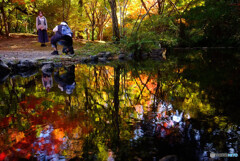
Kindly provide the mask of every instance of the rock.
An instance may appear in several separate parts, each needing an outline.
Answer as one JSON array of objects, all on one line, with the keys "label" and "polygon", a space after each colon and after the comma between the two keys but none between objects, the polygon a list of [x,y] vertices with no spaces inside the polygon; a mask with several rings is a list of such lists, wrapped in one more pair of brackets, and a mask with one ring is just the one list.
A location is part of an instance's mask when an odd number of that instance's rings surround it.
[{"label": "rock", "polygon": [[35,62],[28,60],[21,60],[17,65],[18,68],[20,68],[20,70],[23,70],[31,68],[35,68],[36,66],[36,62]]},{"label": "rock", "polygon": [[168,155],[164,157],[159,160],[160,161],[177,161],[177,156],[175,155]]},{"label": "rock", "polygon": [[105,57],[106,55],[106,53],[105,52],[101,52],[96,55],[99,57]]},{"label": "rock", "polygon": [[6,65],[1,59],[0,62],[0,68],[3,69],[9,69],[10,70],[8,66],[9,65]]},{"label": "rock", "polygon": [[28,77],[36,74],[37,72],[37,63],[33,61],[27,60],[21,60],[20,62],[16,64],[11,67],[12,68],[12,72],[11,76],[14,77],[17,75],[19,75],[23,77]]},{"label": "rock", "polygon": [[165,59],[166,59],[166,49],[164,48],[160,49],[156,49],[151,51],[153,52],[150,53],[150,58],[158,60]]},{"label": "rock", "polygon": [[112,53],[110,52],[106,52],[105,57],[107,58],[112,57]]},{"label": "rock", "polygon": [[94,55],[92,56],[90,56],[90,60],[94,62],[97,62],[98,60],[98,56]]},{"label": "rock", "polygon": [[17,74],[25,78],[28,77],[30,77],[38,73],[38,70],[35,68],[31,68],[33,69],[26,70],[28,71],[20,72]]},{"label": "rock", "polygon": [[41,69],[44,74],[51,75],[53,73],[54,69],[54,65],[52,64],[46,64],[44,65],[43,65]]},{"label": "rock", "polygon": [[98,64],[98,61],[91,61],[87,64],[96,65]]},{"label": "rock", "polygon": [[2,83],[7,79],[10,74],[11,71],[9,67],[1,60],[0,61],[0,74],[1,72],[0,77],[0,83]]},{"label": "rock", "polygon": [[64,65],[60,62],[56,62],[53,64],[55,68],[58,68],[63,66]]},{"label": "rock", "polygon": [[135,57],[134,53],[130,53],[129,55],[128,53],[128,59],[130,60],[134,60],[135,58]]},{"label": "rock", "polygon": [[98,58],[98,61],[104,63],[106,63],[107,59],[108,58],[102,57],[104,58]]},{"label": "rock", "polygon": [[7,64],[9,68],[13,68],[20,62],[9,61]]},{"label": "rock", "polygon": [[53,66],[54,62],[52,61],[48,61],[46,62],[42,62],[42,66],[46,65],[47,64],[52,64]]},{"label": "rock", "polygon": [[121,60],[125,59],[125,54],[120,54],[118,58]]},{"label": "rock", "polygon": [[83,63],[88,63],[90,60],[90,58],[89,58],[84,57],[80,59],[80,62]]}]

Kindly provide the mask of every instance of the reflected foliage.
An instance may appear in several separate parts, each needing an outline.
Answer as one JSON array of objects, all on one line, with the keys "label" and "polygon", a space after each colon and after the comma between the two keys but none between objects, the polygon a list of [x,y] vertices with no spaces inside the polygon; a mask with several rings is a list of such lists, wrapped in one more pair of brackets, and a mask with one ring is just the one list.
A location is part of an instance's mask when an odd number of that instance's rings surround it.
[{"label": "reflected foliage", "polygon": [[[159,159],[165,156],[175,154],[179,161],[209,159],[209,152],[223,153],[232,152],[238,153],[239,135],[239,105],[237,101],[239,96],[239,56],[238,52],[225,53],[214,51],[205,52],[199,51],[193,52],[176,52],[171,54],[167,60],[160,62],[153,61],[117,63],[106,65],[85,65],[81,64],[57,69],[46,79],[41,72],[28,78],[16,77],[7,79],[0,87],[0,130],[0,160],[16,160],[20,158],[41,160],[46,159],[60,159],[67,160],[73,158],[80,160],[105,160],[109,159],[122,160],[148,160]],[[42,80],[53,81],[47,88]]]}]

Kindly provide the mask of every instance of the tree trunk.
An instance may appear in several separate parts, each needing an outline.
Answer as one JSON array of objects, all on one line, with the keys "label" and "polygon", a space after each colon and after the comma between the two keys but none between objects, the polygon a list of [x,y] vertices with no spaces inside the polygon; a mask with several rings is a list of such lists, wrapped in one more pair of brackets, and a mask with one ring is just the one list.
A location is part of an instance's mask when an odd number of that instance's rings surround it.
[{"label": "tree trunk", "polygon": [[2,16],[0,16],[0,35],[2,35],[2,31],[3,27],[2,23],[3,21],[2,20]]},{"label": "tree trunk", "polygon": [[88,29],[87,28],[85,29],[87,40],[90,40],[87,38],[89,38],[88,34],[89,36]]},{"label": "tree trunk", "polygon": [[93,13],[92,16],[92,41],[94,41],[94,37],[95,23],[95,13]]},{"label": "tree trunk", "polygon": [[100,33],[101,32],[97,31],[97,40],[100,40]]},{"label": "tree trunk", "polygon": [[67,3],[69,3],[68,5],[67,12],[66,19],[67,21],[69,17],[69,13],[71,6],[71,0]]},{"label": "tree trunk", "polygon": [[126,32],[124,28],[125,26],[125,11],[127,7],[128,1],[129,0],[126,0],[126,3],[125,0],[124,0],[124,4],[122,14],[122,28],[123,36],[125,36],[125,32]]},{"label": "tree trunk", "polygon": [[102,41],[103,39],[103,26],[99,25],[101,26],[98,26],[99,30],[97,38],[98,38],[98,40]]},{"label": "tree trunk", "polygon": [[11,31],[11,20],[9,19],[7,19],[8,23],[7,21],[8,33],[12,32]]},{"label": "tree trunk", "polygon": [[18,32],[18,19],[17,14],[18,16],[17,12],[17,8],[16,11],[16,16],[15,14],[17,22],[16,23],[15,32]]},{"label": "tree trunk", "polygon": [[120,36],[122,36],[122,11],[121,2],[120,4],[119,0],[118,1],[119,9],[120,20],[119,18],[120,22],[120,27],[119,25],[120,29]]},{"label": "tree trunk", "polygon": [[161,9],[162,3],[161,2],[163,1],[157,0],[158,4],[158,15],[162,14],[161,13]]},{"label": "tree trunk", "polygon": [[94,26],[92,26],[92,36],[91,40],[94,41]]},{"label": "tree trunk", "polygon": [[64,14],[65,10],[64,12],[65,2],[65,0],[62,0],[62,4],[63,12],[62,17],[64,22],[65,20],[65,19],[64,16],[65,18]]},{"label": "tree trunk", "polygon": [[4,1],[2,1],[2,3],[0,7],[1,12],[3,16],[3,18],[5,30],[6,37],[9,37],[9,33],[7,19],[4,9]]},{"label": "tree trunk", "polygon": [[103,28],[100,33],[100,39],[102,42],[103,38]]},{"label": "tree trunk", "polygon": [[118,25],[117,12],[116,14],[117,10],[116,5],[116,1],[114,0],[108,0],[109,3],[111,8],[112,25],[113,33],[114,41],[119,41],[120,39],[120,37]]}]

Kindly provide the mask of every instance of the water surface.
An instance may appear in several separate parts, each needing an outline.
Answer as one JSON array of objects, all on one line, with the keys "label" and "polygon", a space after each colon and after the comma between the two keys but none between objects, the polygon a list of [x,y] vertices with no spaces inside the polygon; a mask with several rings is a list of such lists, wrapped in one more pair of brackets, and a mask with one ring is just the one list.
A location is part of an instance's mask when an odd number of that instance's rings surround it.
[{"label": "water surface", "polygon": [[[14,76],[7,79],[0,87],[0,160],[68,160],[72,159],[79,160],[139,160],[154,161],[168,155],[175,155],[180,161],[209,160],[210,153],[239,153],[240,117],[239,105],[240,87],[239,52],[233,51],[177,51],[169,54],[167,60],[161,61],[127,62],[123,63],[117,62],[106,65],[94,65],[78,64],[74,66],[55,68],[53,73],[44,73],[40,71],[36,74],[29,77]],[[236,160],[240,158],[214,158],[214,160]]]}]

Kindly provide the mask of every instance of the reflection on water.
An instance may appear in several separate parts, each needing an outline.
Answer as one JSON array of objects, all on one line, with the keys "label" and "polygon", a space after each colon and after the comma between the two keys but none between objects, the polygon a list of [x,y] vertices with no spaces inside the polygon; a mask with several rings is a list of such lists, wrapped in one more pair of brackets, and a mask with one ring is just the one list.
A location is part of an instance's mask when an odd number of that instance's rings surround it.
[{"label": "reflection on water", "polygon": [[[121,64],[117,63],[105,66],[101,65],[78,65],[61,68],[56,68],[47,72],[42,71],[35,75],[26,78],[20,77],[8,78],[0,87],[0,160],[62,160],[137,160],[157,160],[166,157],[183,161],[210,160],[210,153],[238,153],[240,129],[238,116],[240,115],[239,106],[239,60],[239,54],[235,53],[213,52],[205,53],[198,51],[187,53],[176,53],[169,57],[166,61],[160,62],[125,63]],[[229,160],[237,158],[223,158],[215,157],[214,160]]]}]

